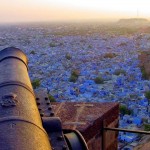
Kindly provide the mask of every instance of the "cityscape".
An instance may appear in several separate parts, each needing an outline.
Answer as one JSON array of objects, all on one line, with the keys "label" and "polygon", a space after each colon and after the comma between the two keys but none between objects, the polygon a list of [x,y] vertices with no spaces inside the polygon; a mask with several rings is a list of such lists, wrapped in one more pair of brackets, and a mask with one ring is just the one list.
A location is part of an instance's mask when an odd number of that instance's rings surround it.
[{"label": "cityscape", "polygon": [[[120,114],[119,127],[123,128],[141,130],[150,130],[150,114],[149,99],[148,95],[150,91],[150,81],[144,76],[144,72],[140,66],[140,61],[139,56],[144,52],[148,52],[150,49],[150,31],[149,33],[150,26],[149,21],[145,19],[127,19],[121,20],[115,23],[64,23],[57,23],[25,24],[9,26],[0,26],[0,48],[1,50],[7,47],[16,47],[21,49],[28,56],[29,64],[29,74],[34,89],[43,88],[47,89],[51,101],[62,102],[119,102],[120,106]],[[150,137],[133,133],[122,133],[120,132],[118,137],[120,149],[132,149],[146,143],[150,140]]]}]

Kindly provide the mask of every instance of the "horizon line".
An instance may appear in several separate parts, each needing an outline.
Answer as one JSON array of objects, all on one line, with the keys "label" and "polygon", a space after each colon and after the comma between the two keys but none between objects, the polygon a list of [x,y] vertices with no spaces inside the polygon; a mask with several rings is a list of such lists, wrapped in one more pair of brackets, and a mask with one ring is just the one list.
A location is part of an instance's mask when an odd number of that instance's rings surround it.
[{"label": "horizon line", "polygon": [[24,24],[28,24],[43,23],[86,23],[90,22],[93,23],[91,22],[96,23],[116,23],[121,20],[124,19],[140,19],[138,20],[143,19],[147,19],[145,20],[150,21],[150,18],[140,17],[141,18],[135,17],[122,17],[124,18],[113,19],[115,20],[111,19],[86,19],[80,20],[82,19],[70,20],[48,20],[42,21],[38,20],[32,21],[29,20],[29,21],[6,21],[0,22],[0,25],[5,25],[5,24],[7,25]]}]

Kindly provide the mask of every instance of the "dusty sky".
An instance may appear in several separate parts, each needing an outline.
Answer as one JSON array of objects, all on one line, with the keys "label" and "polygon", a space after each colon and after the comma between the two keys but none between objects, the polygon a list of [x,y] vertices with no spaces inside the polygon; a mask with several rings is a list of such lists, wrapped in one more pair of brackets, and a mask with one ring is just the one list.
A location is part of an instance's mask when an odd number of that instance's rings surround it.
[{"label": "dusty sky", "polygon": [[81,21],[88,20],[99,20],[103,21],[115,20],[121,18],[144,17],[148,19],[150,19],[150,0],[0,0],[0,23],[7,22],[24,22],[29,21],[27,22],[34,21],[32,22],[39,21],[72,21],[77,20]]}]

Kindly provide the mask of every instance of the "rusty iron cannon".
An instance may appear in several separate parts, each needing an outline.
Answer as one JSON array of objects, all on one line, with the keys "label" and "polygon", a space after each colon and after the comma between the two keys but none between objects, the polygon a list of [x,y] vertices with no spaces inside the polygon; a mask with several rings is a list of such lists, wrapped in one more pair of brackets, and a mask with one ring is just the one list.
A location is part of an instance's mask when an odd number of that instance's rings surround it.
[{"label": "rusty iron cannon", "polygon": [[[40,99],[35,97],[35,94],[33,89],[31,83],[28,73],[28,61],[26,55],[19,49],[12,47],[10,47],[0,51],[0,150],[88,150],[87,146],[82,136],[78,131],[74,130],[63,130],[61,124],[61,120],[57,117],[53,113],[51,105],[47,95]],[[40,103],[42,107],[50,114],[44,117],[40,112]]]}]

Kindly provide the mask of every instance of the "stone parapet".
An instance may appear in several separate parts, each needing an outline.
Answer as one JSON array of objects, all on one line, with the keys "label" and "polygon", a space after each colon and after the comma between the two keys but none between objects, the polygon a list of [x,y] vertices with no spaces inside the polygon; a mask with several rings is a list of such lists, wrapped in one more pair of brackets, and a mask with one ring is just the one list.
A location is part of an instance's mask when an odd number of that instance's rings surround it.
[{"label": "stone parapet", "polygon": [[[89,103],[79,102],[81,103],[73,102],[75,103],[69,102],[62,102],[64,103],[53,102],[52,105],[55,115],[56,116],[61,118],[63,129],[74,129],[79,130],[85,139],[87,143],[90,150],[101,150],[102,148],[102,142],[103,144],[103,148],[106,150],[117,150],[118,144],[117,138],[118,134],[117,132],[111,131],[103,131],[103,127],[118,127],[119,115],[119,104],[117,103]],[[103,141],[102,139],[103,136]]]}]

